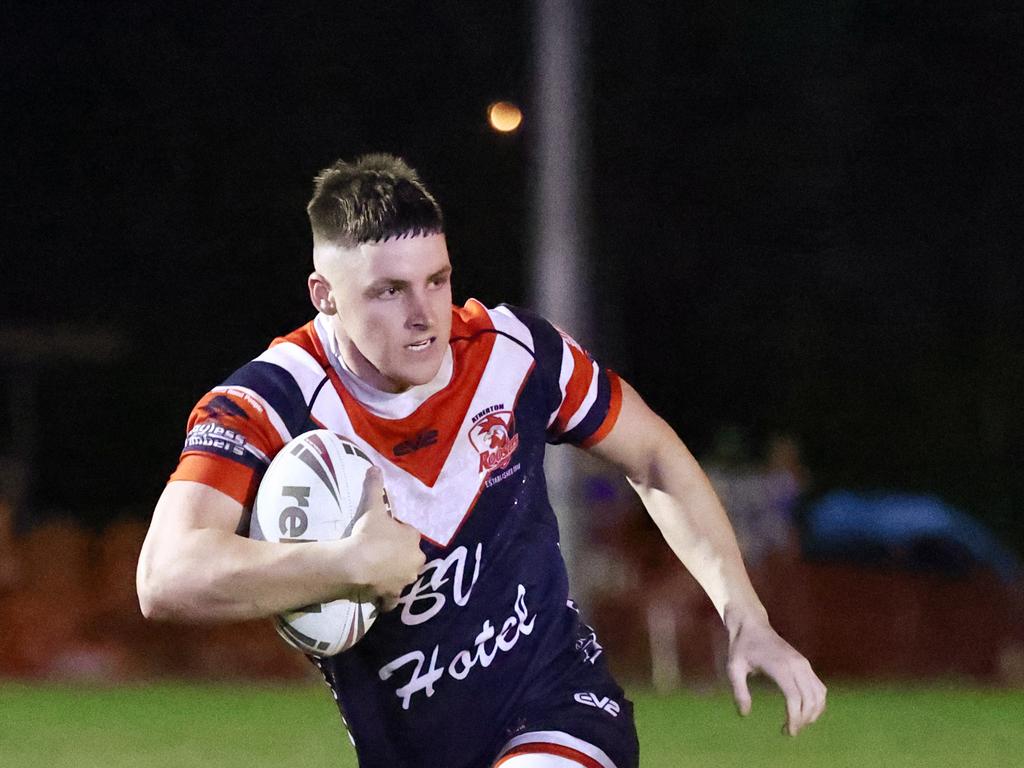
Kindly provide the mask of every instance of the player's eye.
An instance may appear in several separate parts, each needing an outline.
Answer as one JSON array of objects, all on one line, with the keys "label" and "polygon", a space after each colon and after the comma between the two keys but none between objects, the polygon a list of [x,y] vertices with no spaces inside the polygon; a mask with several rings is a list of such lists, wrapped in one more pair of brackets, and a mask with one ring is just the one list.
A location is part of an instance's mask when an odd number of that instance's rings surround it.
[{"label": "player's eye", "polygon": [[378,297],[383,298],[392,298],[398,296],[402,290],[396,286],[385,286],[378,291]]}]

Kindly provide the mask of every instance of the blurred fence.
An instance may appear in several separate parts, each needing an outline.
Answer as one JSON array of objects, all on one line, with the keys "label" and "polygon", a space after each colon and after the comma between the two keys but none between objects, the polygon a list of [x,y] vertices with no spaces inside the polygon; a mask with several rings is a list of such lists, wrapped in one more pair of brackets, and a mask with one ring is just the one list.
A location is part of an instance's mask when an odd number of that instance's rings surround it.
[{"label": "blurred fence", "polygon": [[[864,567],[823,564],[769,562],[754,580],[776,629],[810,659],[825,678],[970,678],[984,683],[1024,685],[1024,634],[1015,598],[996,576],[982,571],[956,581],[937,575],[886,572]],[[686,573],[674,572],[639,587],[630,594],[604,594],[594,603],[597,630],[611,653],[613,665],[624,679],[652,680],[656,687],[670,689],[688,681],[707,681],[723,675],[727,637],[716,612]]]},{"label": "blurred fence", "polygon": [[311,668],[300,655],[283,644],[268,621],[202,626],[192,626],[146,621],[140,613],[135,588],[135,567],[148,524],[133,519],[115,522],[96,535],[67,520],[44,523],[13,542],[16,568],[6,587],[0,589],[0,677],[101,680],[115,681],[164,677],[245,678],[302,678]]},{"label": "blurred fence", "polygon": [[[117,681],[169,677],[301,679],[312,676],[312,667],[279,639],[268,621],[216,626],[187,626],[146,621],[139,613],[135,591],[134,571],[147,524],[125,519],[93,534],[68,521],[49,522],[14,540],[10,551],[0,554],[10,567],[0,590],[0,677]],[[1019,591],[988,571],[976,571],[957,578],[775,557],[762,562],[752,575],[777,629],[807,655],[825,678],[965,677],[993,683],[1024,684],[1024,629]],[[711,682],[724,664],[725,634],[711,604],[657,536],[620,534],[607,545],[598,544],[592,553],[591,603],[585,613],[592,619],[611,662],[623,680],[666,688]]]}]

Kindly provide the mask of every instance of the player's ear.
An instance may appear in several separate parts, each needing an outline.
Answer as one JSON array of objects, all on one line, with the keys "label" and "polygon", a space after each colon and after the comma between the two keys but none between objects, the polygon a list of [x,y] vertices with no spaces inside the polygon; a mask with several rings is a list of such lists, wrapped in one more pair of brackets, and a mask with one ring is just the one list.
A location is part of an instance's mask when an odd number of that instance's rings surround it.
[{"label": "player's ear", "polygon": [[325,277],[318,272],[314,271],[309,275],[308,282],[308,286],[310,299],[315,309],[319,312],[330,315],[336,313],[336,308],[334,303],[330,296],[331,289],[329,283]]}]

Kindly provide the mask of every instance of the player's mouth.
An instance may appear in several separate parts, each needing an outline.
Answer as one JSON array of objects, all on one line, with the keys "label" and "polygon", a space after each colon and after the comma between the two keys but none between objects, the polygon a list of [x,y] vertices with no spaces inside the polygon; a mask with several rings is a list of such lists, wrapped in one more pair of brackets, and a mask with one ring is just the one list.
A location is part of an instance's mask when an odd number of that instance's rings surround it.
[{"label": "player's mouth", "polygon": [[430,348],[436,340],[436,337],[431,337],[414,343],[406,345],[406,349],[416,352],[422,352]]}]

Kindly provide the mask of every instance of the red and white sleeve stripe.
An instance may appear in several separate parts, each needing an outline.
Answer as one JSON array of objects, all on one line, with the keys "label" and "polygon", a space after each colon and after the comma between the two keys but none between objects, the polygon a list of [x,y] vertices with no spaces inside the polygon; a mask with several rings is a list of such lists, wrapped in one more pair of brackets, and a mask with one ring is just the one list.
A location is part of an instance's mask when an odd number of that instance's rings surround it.
[{"label": "red and white sleeve stripe", "polygon": [[548,423],[549,435],[558,436],[574,428],[587,415],[597,399],[599,370],[597,365],[575,340],[560,331],[562,343],[562,361],[559,379],[561,398],[560,406],[552,413]]}]

